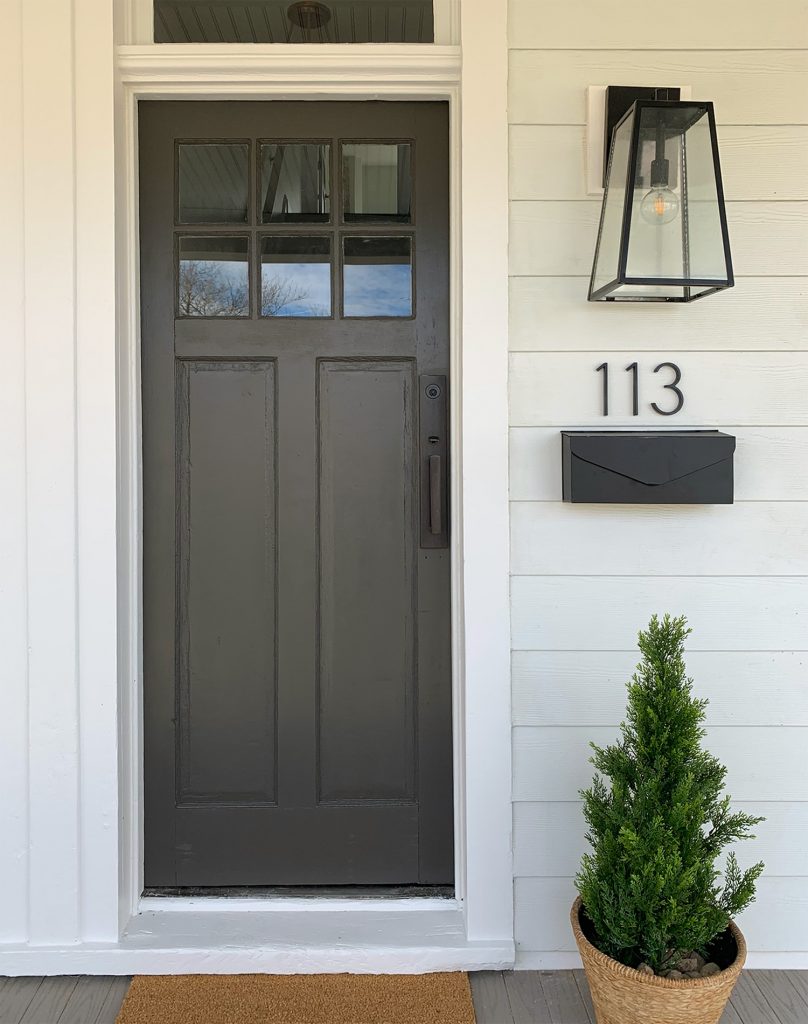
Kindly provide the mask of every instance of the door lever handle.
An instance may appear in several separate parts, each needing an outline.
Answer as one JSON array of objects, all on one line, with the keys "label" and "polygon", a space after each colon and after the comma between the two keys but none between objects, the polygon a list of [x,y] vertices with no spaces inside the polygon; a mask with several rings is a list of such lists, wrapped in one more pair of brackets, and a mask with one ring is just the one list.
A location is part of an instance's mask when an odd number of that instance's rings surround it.
[{"label": "door lever handle", "polygon": [[448,480],[449,456],[447,410],[447,375],[435,374],[419,374],[418,441],[417,454],[413,462],[418,482],[418,515],[419,545],[421,549],[445,549],[449,547],[449,520],[450,490]]},{"label": "door lever handle", "polygon": [[431,534],[438,535],[442,533],[442,484],[441,457],[437,455],[429,455],[429,525]]}]

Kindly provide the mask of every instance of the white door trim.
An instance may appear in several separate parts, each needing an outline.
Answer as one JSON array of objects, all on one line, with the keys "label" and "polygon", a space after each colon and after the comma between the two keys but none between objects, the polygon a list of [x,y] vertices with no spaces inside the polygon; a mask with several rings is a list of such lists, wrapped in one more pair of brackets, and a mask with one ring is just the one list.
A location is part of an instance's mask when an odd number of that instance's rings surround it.
[{"label": "white door trim", "polygon": [[[123,931],[154,905],[142,906],[142,736],[141,525],[137,173],[137,102],[139,98],[444,99],[450,103],[451,168],[451,371],[453,382],[453,647],[456,891],[467,942],[497,950],[502,963],[513,957],[509,660],[507,463],[507,198],[506,45],[503,31],[492,34],[489,0],[465,0],[462,12],[463,74],[458,46],[125,46],[118,49],[118,228],[120,488],[119,500],[121,616],[121,927]],[[283,901],[252,901],[252,910],[289,912]],[[321,901],[311,901],[311,910],[324,909]],[[469,967],[480,963],[469,954]]]}]

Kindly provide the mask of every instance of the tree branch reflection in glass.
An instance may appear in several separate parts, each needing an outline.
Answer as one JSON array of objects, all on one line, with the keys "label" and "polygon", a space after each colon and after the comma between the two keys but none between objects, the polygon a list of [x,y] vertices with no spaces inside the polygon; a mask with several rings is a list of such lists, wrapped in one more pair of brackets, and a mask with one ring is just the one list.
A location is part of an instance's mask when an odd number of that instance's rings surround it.
[{"label": "tree branch reflection in glass", "polygon": [[244,237],[218,236],[187,236],[179,238],[178,309],[179,317],[248,317],[249,313],[248,239]]},{"label": "tree branch reflection in glass", "polygon": [[327,236],[287,236],[271,235],[261,239],[261,315],[265,317],[330,317],[332,308],[331,263],[331,239]]}]

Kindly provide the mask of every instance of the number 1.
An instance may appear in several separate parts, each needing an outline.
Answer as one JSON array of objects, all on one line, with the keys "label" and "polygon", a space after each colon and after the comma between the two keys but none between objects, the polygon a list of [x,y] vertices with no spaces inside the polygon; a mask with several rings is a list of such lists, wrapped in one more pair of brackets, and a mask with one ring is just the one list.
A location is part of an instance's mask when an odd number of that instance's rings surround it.
[{"label": "number 1", "polygon": [[627,367],[625,371],[633,373],[632,392],[632,413],[635,417],[639,415],[639,403],[638,380],[638,362],[634,362]]},{"label": "number 1", "polygon": [[609,416],[608,394],[608,363],[604,362],[596,368],[596,372],[603,371],[602,394],[602,416]]}]

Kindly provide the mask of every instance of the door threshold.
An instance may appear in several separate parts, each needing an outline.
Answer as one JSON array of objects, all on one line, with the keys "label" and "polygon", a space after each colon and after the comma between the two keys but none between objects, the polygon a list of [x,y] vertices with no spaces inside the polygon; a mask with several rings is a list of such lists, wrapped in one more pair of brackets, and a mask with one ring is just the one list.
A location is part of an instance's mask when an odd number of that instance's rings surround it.
[{"label": "door threshold", "polygon": [[178,898],[205,899],[217,898],[230,899],[317,898],[366,900],[371,899],[399,900],[412,898],[454,900],[454,887],[433,885],[342,885],[322,886],[177,886],[145,887],[141,898],[156,899]]},{"label": "door threshold", "polygon": [[[135,973],[316,973],[322,972],[385,973],[415,973],[440,970],[502,969],[513,964],[514,949],[512,940],[468,939],[464,911],[456,900],[297,900],[292,907],[289,900],[147,899],[128,923],[113,956]],[[172,913],[178,903],[186,904],[183,913]],[[255,912],[238,912],[249,907]]]},{"label": "door threshold", "polygon": [[[412,974],[436,971],[511,969],[515,954],[513,939],[496,937],[468,939],[463,909],[452,900],[432,901],[419,900],[331,901],[332,909],[361,908],[344,913],[328,912],[329,901],[298,901],[308,912],[290,912],[286,903],[276,912],[238,913],[238,903],[254,905],[259,901],[228,901],[224,910],[219,900],[195,900],[198,912],[172,913],[167,910],[177,899],[156,900],[161,909],[140,911],[131,918],[118,942],[110,943],[83,943],[62,948],[0,947],[0,974],[96,974],[391,973]],[[263,910],[278,904],[271,900],[263,902]]]}]

